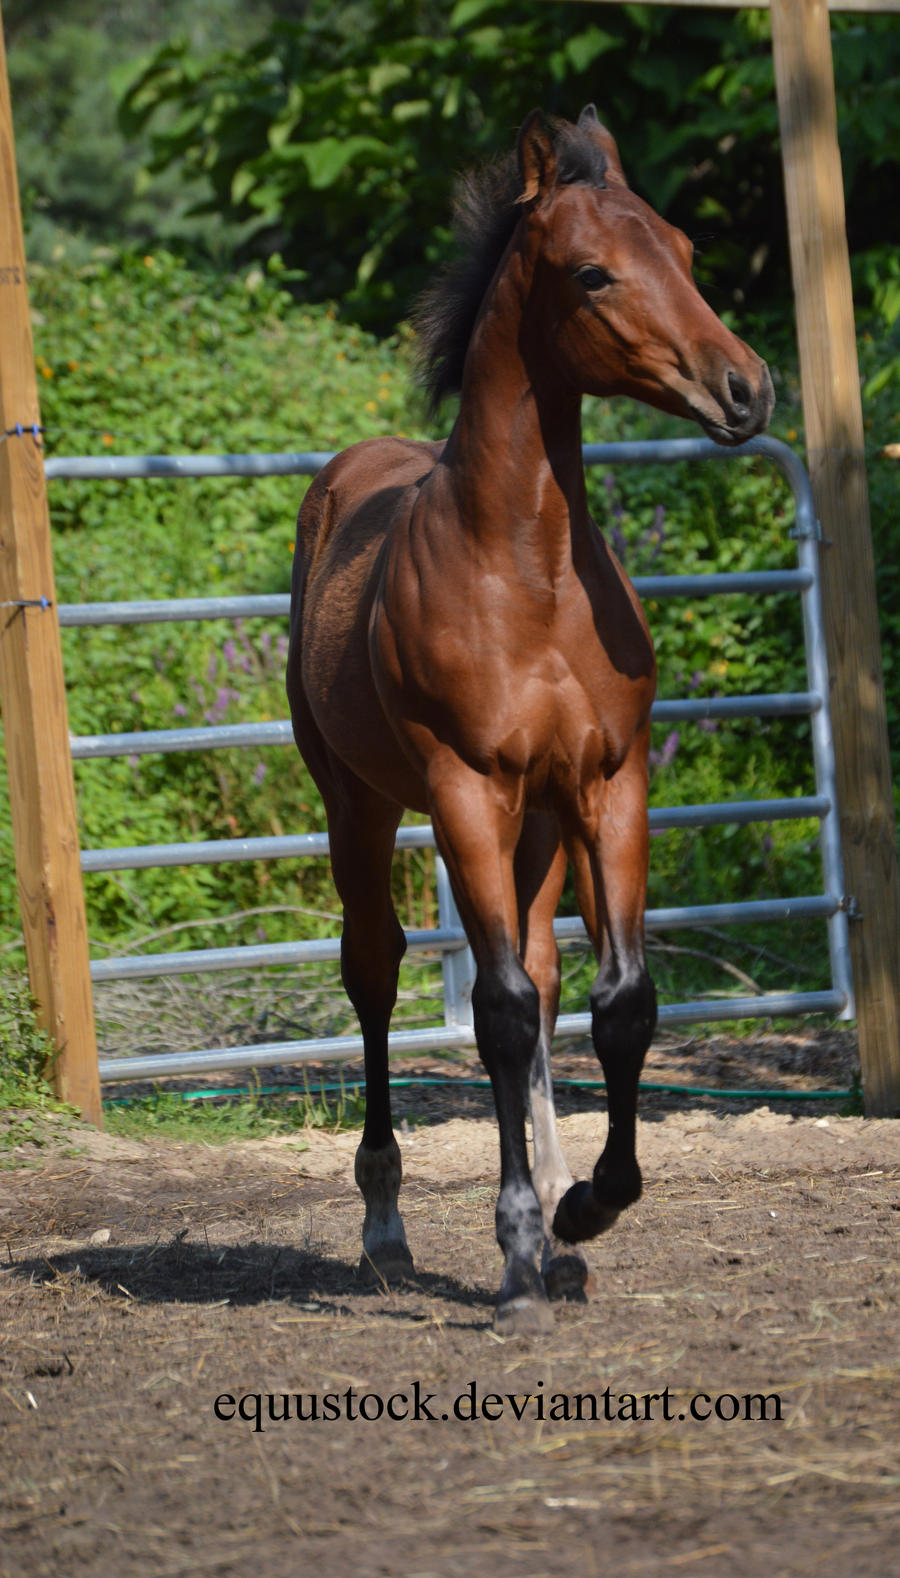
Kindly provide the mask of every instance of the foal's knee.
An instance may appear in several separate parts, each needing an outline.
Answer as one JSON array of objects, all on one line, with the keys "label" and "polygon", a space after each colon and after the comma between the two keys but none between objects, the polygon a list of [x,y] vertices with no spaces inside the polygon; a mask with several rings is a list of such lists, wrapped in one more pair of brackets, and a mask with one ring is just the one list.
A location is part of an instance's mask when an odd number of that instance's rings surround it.
[{"label": "foal's knee", "polygon": [[638,1072],[651,1042],[657,1019],[657,1008],[655,988],[645,965],[641,964],[632,974],[611,979],[601,971],[594,983],[590,996],[592,1015],[592,1036],[597,1056],[604,1068],[608,1060],[637,1065]]},{"label": "foal's knee", "polygon": [[476,1036],[480,1055],[489,1072],[495,1064],[520,1063],[524,1070],[528,1068],[540,1033],[540,999],[538,990],[519,962],[511,959],[501,969],[488,973],[480,970],[473,990],[472,999]]}]

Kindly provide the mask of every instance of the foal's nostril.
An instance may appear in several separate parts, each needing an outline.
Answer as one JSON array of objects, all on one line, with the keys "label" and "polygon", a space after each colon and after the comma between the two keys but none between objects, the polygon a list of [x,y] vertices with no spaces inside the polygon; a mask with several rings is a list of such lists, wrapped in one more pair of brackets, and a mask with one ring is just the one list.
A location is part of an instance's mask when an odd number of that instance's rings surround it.
[{"label": "foal's nostril", "polygon": [[730,370],[726,378],[735,416],[741,418],[746,417],[749,413],[753,398],[753,394],[749,384],[744,378]]}]

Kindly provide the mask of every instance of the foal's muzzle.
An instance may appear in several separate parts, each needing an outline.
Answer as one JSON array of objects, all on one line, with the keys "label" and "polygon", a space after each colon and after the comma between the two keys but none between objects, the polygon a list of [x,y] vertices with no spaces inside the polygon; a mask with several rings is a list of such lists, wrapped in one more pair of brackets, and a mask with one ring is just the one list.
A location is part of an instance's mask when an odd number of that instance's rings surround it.
[{"label": "foal's muzzle", "polygon": [[741,444],[764,430],[768,425],[774,405],[774,388],[766,363],[759,363],[760,371],[755,386],[742,374],[733,369],[727,369],[721,389],[715,393],[722,412],[721,418],[700,417],[701,424],[708,435],[720,444],[731,446]]}]

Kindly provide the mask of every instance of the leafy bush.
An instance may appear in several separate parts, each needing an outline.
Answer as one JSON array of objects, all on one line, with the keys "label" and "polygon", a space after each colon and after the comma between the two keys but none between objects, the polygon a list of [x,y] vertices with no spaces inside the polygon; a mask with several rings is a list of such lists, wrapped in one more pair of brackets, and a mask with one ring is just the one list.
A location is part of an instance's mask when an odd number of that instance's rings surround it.
[{"label": "leafy bush", "polygon": [[0,1107],[19,1107],[42,1104],[53,1097],[46,1075],[55,1052],[52,1042],[37,1022],[26,979],[20,973],[5,971],[0,976]]},{"label": "leafy bush", "polygon": [[[740,299],[771,300],[788,285],[787,254],[769,19],[751,11],[727,13],[629,5],[592,12],[580,4],[497,0],[460,0],[451,8],[434,0],[370,0],[365,4],[312,0],[299,20],[276,20],[250,49],[219,48],[202,57],[187,38],[171,38],[133,73],[121,101],[121,126],[131,138],[153,131],[153,171],[176,169],[208,193],[198,209],[237,226],[261,256],[277,249],[302,273],[302,290],[310,299],[339,298],[349,316],[389,328],[404,314],[430,263],[446,253],[450,186],[459,167],[507,147],[514,129],[538,101],[548,113],[571,116],[593,99],[620,140],[631,180],[658,208],[702,243],[701,273]],[[900,31],[894,18],[833,17],[831,25],[852,237],[857,250],[897,248],[897,214],[889,196],[900,158],[900,101],[894,89],[900,64]]]},{"label": "leafy bush", "polygon": [[[407,366],[407,336],[379,343],[361,330],[338,323],[330,309],[297,310],[274,273],[255,267],[231,278],[199,274],[163,252],[141,257],[104,255],[83,269],[34,269],[32,290],[42,415],[50,454],[324,449],[387,431],[416,431]],[[294,518],[308,479],[288,478],[50,484],[60,602],[289,590]],[[75,734],[284,717],[285,625],[207,623],[103,628],[63,633],[70,725]],[[128,758],[78,764],[76,772],[83,847],[276,832],[324,823],[319,797],[292,748],[265,752]],[[269,906],[334,911],[326,861],[284,876],[284,867],[195,868],[103,875],[87,883],[92,933],[98,942],[118,941],[137,919],[154,931],[178,918]],[[0,909],[11,928],[16,912],[11,857],[0,875]],[[13,853],[6,810],[0,816],[0,853]],[[331,915],[318,928],[334,930]],[[275,933],[288,924],[274,916]]]},{"label": "leafy bush", "polygon": [[179,248],[200,247],[206,256],[227,262],[242,239],[220,220],[190,218],[188,209],[203,194],[175,170],[153,178],[145,172],[151,149],[142,139],[126,138],[117,124],[115,80],[139,53],[154,50],[172,29],[188,36],[196,50],[226,45],[238,49],[254,41],[273,13],[263,2],[249,10],[235,0],[119,0],[112,6],[105,0],[5,0],[3,18],[16,138],[16,152],[28,258],[47,263],[63,255],[73,262],[85,262],[99,243],[139,245],[142,237],[153,236],[155,246],[176,241]]},{"label": "leafy bush", "polygon": [[[144,257],[103,255],[86,268],[33,271],[37,361],[49,450],[54,453],[324,449],[380,432],[423,433],[411,386],[407,335],[380,342],[321,307],[297,307],[272,271],[253,268],[226,278],[198,273],[162,251]],[[304,480],[274,479],[51,483],[58,591],[61,602],[287,590],[293,526]],[[284,628],[275,622],[213,622],[64,631],[70,724],[76,734],[284,717]],[[122,758],[76,765],[82,847],[302,831],[325,826],[319,796],[293,748]],[[597,469],[588,474],[592,509],[632,574],[768,568],[791,563],[789,493],[772,468],[758,460],[673,467]],[[143,932],[169,945],[194,946],[223,914],[240,916],[228,934],[236,942],[335,932],[336,903],[325,861],[163,869],[90,877],[86,886],[94,948],[122,948]],[[801,633],[795,600],[728,597],[687,605],[679,599],[647,605],[660,657],[661,696],[804,689]],[[812,789],[808,740],[803,723],[750,723],[654,730],[653,804],[805,793]],[[651,905],[811,890],[818,880],[815,824],[788,824],[701,834],[665,833],[653,839]],[[636,405],[587,401],[584,434],[590,440],[662,436],[685,428]],[[396,894],[402,913],[425,925],[435,920],[431,855],[409,851],[395,866]],[[873,455],[873,489],[888,594],[898,558],[889,554],[891,463]],[[10,832],[5,806],[0,819],[0,899],[4,940],[16,937]],[[879,448],[897,434],[892,389],[886,385],[870,401],[871,436]],[[776,347],[780,432],[797,420],[794,376]],[[861,348],[868,376],[881,350],[875,336]],[[771,355],[768,332],[757,325],[747,336]],[[888,667],[898,713],[897,673]]]}]

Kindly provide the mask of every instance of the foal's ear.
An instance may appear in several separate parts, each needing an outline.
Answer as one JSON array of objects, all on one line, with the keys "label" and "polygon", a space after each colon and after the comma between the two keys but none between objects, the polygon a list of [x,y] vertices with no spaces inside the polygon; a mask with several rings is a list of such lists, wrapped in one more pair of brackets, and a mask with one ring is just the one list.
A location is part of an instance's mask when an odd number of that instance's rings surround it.
[{"label": "foal's ear", "polygon": [[616,144],[611,134],[599,120],[595,106],[592,102],[582,110],[578,120],[579,129],[588,133],[597,146],[601,149],[606,160],[606,180],[608,185],[628,186]]},{"label": "foal's ear", "polygon": [[518,133],[517,148],[518,163],[523,189],[518,201],[525,203],[549,194],[556,182],[557,170],[557,158],[552,141],[541,110],[535,108],[523,123]]}]

